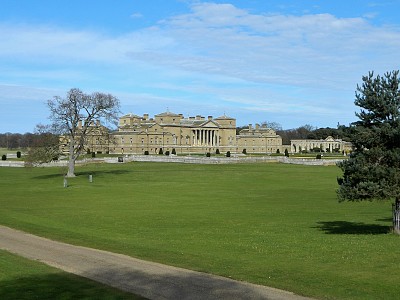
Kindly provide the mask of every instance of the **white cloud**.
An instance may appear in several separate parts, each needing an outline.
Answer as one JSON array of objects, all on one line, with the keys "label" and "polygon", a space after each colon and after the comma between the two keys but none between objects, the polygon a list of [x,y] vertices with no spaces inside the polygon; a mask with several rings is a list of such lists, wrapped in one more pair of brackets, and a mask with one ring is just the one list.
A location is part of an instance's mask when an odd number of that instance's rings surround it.
[{"label": "white cloud", "polygon": [[[70,30],[56,27],[7,24],[0,24],[0,35],[2,39],[0,50],[1,73],[0,82],[17,82],[19,78],[33,78],[27,85],[38,80],[43,85],[46,80],[61,82],[76,82],[80,84],[98,84],[92,89],[113,88],[117,93],[119,86],[125,88],[119,93],[126,93],[140,103],[150,103],[162,107],[167,102],[189,111],[190,107],[207,106],[212,109],[232,106],[254,112],[320,114],[353,115],[352,101],[356,84],[368,70],[383,72],[399,68],[400,54],[400,29],[373,25],[365,18],[339,18],[330,14],[304,15],[255,14],[228,4],[221,4],[197,2],[191,6],[191,12],[163,20],[151,27],[116,36],[85,30]],[[130,16],[138,19],[141,15],[135,13]],[[10,61],[18,62],[15,67]]]},{"label": "white cloud", "polygon": [[136,19],[141,18],[144,16],[140,13],[136,13],[138,12],[131,14],[131,16],[129,17]]}]

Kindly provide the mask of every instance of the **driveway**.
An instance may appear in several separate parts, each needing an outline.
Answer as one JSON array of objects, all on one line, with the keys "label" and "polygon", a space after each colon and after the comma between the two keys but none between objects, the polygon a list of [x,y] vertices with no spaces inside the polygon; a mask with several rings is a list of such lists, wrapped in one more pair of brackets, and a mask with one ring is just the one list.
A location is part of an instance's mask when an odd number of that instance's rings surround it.
[{"label": "driveway", "polygon": [[272,288],[237,281],[222,277],[169,266],[133,258],[128,256],[95,249],[72,245],[43,238],[6,227],[0,225],[0,248],[29,259],[36,260],[68,272],[100,282],[107,285],[142,296],[149,299],[237,299],[305,300],[310,298],[301,297],[292,293]]}]

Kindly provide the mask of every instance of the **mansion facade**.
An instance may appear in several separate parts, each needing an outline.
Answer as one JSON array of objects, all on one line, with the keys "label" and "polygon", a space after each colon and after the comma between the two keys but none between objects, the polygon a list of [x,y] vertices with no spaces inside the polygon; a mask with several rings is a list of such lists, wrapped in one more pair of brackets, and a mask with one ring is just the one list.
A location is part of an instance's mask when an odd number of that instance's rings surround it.
[{"label": "mansion facade", "polygon": [[130,114],[124,115],[119,120],[118,131],[111,134],[115,143],[109,145],[109,153],[116,154],[157,154],[161,152],[166,152],[179,154],[184,153],[215,153],[219,151],[221,154],[229,151],[233,153],[274,153],[282,151],[282,138],[271,129],[257,125],[253,128],[250,124],[248,129],[242,130],[237,136],[236,131],[236,119],[225,115],[220,117],[214,118],[211,116],[205,117],[198,115],[194,117],[185,118],[182,114],[177,114],[169,112],[165,112],[150,118],[148,114],[141,116]]},{"label": "mansion facade", "polygon": [[[291,145],[282,145],[282,138],[274,130],[263,125],[255,124],[255,127],[251,124],[237,132],[236,119],[225,115],[215,118],[211,116],[205,117],[199,115],[186,118],[181,114],[176,114],[169,111],[156,115],[151,119],[147,113],[141,116],[130,113],[119,118],[118,130],[111,132],[97,121],[89,124],[88,134],[84,143],[85,153],[104,153],[128,155],[133,154],[158,154],[162,153],[179,154],[187,154],[196,153],[200,154],[213,153],[239,153],[249,154],[253,153],[264,154],[284,153],[286,150],[291,153],[314,152],[338,152],[346,154],[352,152],[352,144],[339,139],[328,137],[323,140],[313,140],[309,139],[291,140]],[[68,153],[68,138],[61,136],[61,152]],[[80,122],[78,129],[83,127]]]}]

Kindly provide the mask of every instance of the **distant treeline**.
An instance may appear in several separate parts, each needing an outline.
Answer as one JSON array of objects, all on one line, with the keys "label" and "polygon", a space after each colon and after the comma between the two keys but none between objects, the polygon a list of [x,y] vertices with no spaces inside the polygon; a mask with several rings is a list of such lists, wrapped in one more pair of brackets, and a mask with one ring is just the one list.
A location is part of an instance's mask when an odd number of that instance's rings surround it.
[{"label": "distant treeline", "polygon": [[354,130],[354,127],[348,127],[340,124],[337,128],[314,128],[308,125],[306,125],[295,129],[283,130],[278,130],[277,132],[282,138],[282,144],[286,145],[290,144],[290,140],[299,139],[326,139],[329,135],[336,139],[341,139],[345,141],[350,141],[351,136]]},{"label": "distant treeline", "polygon": [[10,150],[17,149],[24,149],[35,146],[39,146],[44,143],[44,140],[53,140],[57,137],[50,133],[26,133],[22,134],[18,133],[0,133],[0,148],[6,148]]}]

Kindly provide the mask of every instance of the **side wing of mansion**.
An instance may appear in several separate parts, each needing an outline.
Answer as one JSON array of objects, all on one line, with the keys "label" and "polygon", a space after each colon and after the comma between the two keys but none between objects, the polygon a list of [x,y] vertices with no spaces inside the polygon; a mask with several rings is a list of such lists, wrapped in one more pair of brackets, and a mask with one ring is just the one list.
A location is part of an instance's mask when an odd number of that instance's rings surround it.
[{"label": "side wing of mansion", "polygon": [[165,112],[154,116],[154,118],[149,118],[148,113],[141,116],[130,114],[125,115],[120,118],[119,123],[118,130],[112,134],[114,138],[114,144],[109,146],[109,152],[117,154],[143,154],[147,152],[150,154],[156,154],[160,153],[160,148],[164,153],[168,151],[171,153],[214,153],[218,151],[221,153],[231,152],[262,153],[275,153],[282,150],[282,138],[272,130],[267,128],[258,126],[241,131],[238,136],[236,133],[236,119],[224,115],[220,117],[214,118],[211,116],[205,117],[198,115],[195,117],[184,118],[182,114],[177,114],[169,112]]}]

